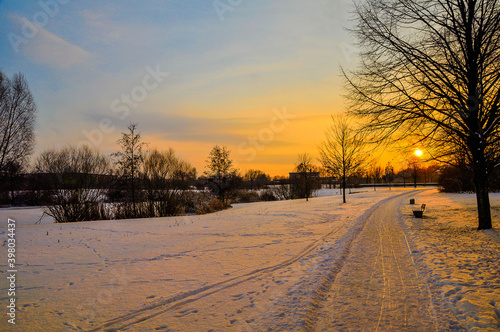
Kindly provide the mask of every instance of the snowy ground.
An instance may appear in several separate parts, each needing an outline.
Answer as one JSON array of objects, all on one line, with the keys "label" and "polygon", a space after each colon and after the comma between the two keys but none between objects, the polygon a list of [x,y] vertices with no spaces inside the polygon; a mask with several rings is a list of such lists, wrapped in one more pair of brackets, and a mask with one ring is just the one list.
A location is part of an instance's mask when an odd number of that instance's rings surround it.
[{"label": "snowy ground", "polygon": [[44,214],[44,208],[38,207],[13,207],[9,208],[0,208],[0,225],[3,225],[7,223],[7,219],[10,218],[16,220],[16,224],[27,225],[33,225],[37,222],[41,224],[54,223],[54,219]]},{"label": "snowy ground", "polygon": [[[424,276],[439,296],[450,308],[464,330],[477,331],[500,331],[500,234],[497,230],[500,229],[500,194],[491,194],[493,220],[493,226],[496,230],[476,231],[477,223],[475,196],[462,194],[441,194],[433,192],[416,196],[419,203],[430,202],[425,219],[405,218],[404,225],[414,249],[414,257],[422,271],[426,271]],[[402,211],[409,211],[408,205]]]},{"label": "snowy ground", "polygon": [[[33,225],[42,211],[35,209],[8,209],[0,211],[0,233],[3,239],[1,271],[6,272],[6,217],[20,220],[16,232],[18,269],[17,316],[15,329],[3,318],[0,322],[0,330],[25,331],[55,331],[92,330],[167,331],[368,330],[500,330],[500,236],[495,230],[475,232],[474,196],[440,194],[433,190],[378,189],[376,193],[366,188],[361,192],[349,195],[347,205],[341,204],[341,195],[327,196],[335,191],[324,191],[309,201],[288,201],[239,204],[232,209],[204,216],[54,224],[44,219],[40,225]],[[412,217],[409,197],[427,205],[425,218],[418,220]],[[500,226],[500,195],[491,195],[495,228]],[[0,301],[5,309],[8,284],[5,276],[0,280]]]}]

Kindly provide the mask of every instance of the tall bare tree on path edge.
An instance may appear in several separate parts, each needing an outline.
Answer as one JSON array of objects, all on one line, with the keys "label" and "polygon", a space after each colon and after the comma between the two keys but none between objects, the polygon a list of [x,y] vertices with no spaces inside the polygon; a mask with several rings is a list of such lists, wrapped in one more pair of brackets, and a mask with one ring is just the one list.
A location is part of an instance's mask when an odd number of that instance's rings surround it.
[{"label": "tall bare tree on path edge", "polygon": [[362,168],[367,162],[369,155],[364,150],[364,140],[365,134],[354,129],[349,117],[343,114],[332,116],[332,124],[329,129],[325,132],[325,139],[318,148],[320,155],[320,160],[325,170],[331,175],[341,180],[343,199],[343,203],[346,203],[346,196],[345,191],[348,178],[352,176]]},{"label": "tall bare tree on path edge", "polygon": [[359,43],[361,63],[359,68],[349,73],[344,72],[348,82],[352,113],[364,118],[369,124],[365,127],[375,133],[378,142],[400,141],[413,137],[426,146],[435,160],[451,163],[457,154],[465,152],[468,166],[473,170],[478,212],[478,229],[488,229],[492,227],[488,189],[489,176],[495,168],[500,167],[500,2],[495,0],[466,0],[462,1],[442,0],[367,0],[356,5],[357,24],[353,31]]}]

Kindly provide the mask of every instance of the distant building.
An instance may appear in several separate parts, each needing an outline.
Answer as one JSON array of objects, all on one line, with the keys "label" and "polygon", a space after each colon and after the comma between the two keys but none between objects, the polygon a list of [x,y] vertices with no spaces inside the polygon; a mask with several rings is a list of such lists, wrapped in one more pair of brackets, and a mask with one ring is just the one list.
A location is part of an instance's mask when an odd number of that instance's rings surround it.
[{"label": "distant building", "polygon": [[[290,172],[289,175],[289,179],[292,180],[296,179],[300,179],[304,176],[304,172]],[[313,179],[319,179],[320,177],[320,173],[318,172],[307,172],[307,178],[312,180]]]}]

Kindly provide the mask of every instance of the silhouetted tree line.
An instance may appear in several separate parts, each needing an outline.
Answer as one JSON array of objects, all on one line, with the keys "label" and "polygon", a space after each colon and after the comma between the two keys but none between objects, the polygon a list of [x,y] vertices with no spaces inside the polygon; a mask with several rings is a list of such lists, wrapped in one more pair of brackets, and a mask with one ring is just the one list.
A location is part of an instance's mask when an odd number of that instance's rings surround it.
[{"label": "silhouetted tree line", "polygon": [[[464,167],[447,166],[440,169],[440,173],[438,181],[440,191],[450,193],[475,192],[474,179],[473,171]],[[491,176],[490,174],[489,191],[492,192],[500,192],[500,170],[495,170]]]},{"label": "silhouetted tree line", "polygon": [[229,207],[231,202],[240,202],[275,199],[274,195],[250,193],[250,190],[265,189],[270,182],[270,177],[261,171],[251,170],[241,177],[233,165],[229,150],[225,147],[214,146],[207,160],[207,171],[198,179],[196,170],[191,164],[178,157],[172,149],[161,151],[155,149],[146,150],[147,145],[143,142],[135,124],[131,124],[128,129],[117,142],[122,149],[109,157],[102,154],[99,150],[84,146],[69,146],[58,149],[46,149],[36,159],[31,173],[22,174],[16,170],[11,172],[3,171],[0,175],[4,180],[0,196],[0,203],[4,205],[40,205],[47,206],[46,214],[54,218],[58,222],[70,222],[92,220],[157,217],[212,212]]}]

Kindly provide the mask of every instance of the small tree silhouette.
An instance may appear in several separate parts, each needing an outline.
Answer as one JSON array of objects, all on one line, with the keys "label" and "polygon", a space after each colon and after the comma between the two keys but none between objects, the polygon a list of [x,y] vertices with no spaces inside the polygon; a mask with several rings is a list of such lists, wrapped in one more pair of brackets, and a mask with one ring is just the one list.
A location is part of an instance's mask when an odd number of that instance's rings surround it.
[{"label": "small tree silhouette", "polygon": [[206,167],[208,170],[204,173],[209,179],[209,187],[225,205],[229,205],[229,194],[235,189],[237,180],[237,170],[234,168],[232,159],[230,157],[230,151],[225,146],[221,147],[216,145],[211,151],[206,161],[207,163]]},{"label": "small tree silhouette", "polygon": [[121,178],[127,183],[127,187],[130,193],[130,198],[132,205],[133,218],[137,217],[136,201],[137,179],[141,171],[141,166],[143,159],[143,149],[147,144],[141,141],[141,136],[139,132],[137,132],[137,124],[130,124],[128,127],[129,132],[123,133],[122,131],[122,137],[117,142],[123,150],[112,154],[117,159],[115,163],[118,165]]}]

